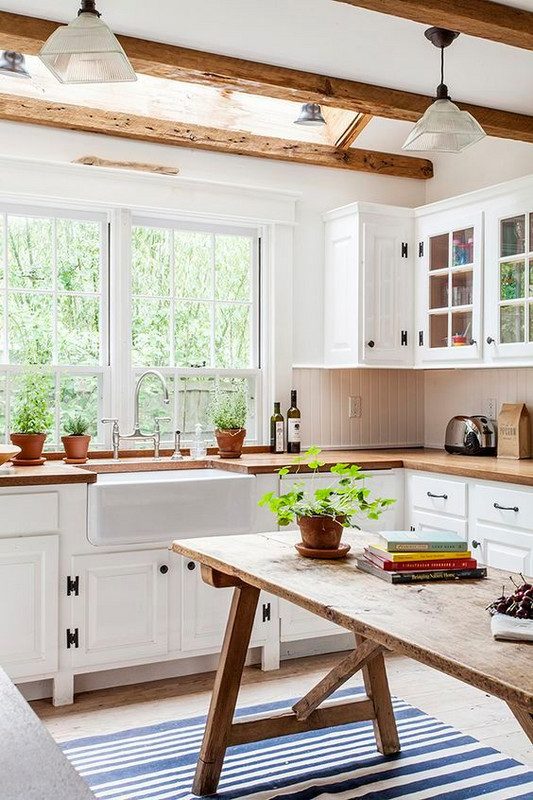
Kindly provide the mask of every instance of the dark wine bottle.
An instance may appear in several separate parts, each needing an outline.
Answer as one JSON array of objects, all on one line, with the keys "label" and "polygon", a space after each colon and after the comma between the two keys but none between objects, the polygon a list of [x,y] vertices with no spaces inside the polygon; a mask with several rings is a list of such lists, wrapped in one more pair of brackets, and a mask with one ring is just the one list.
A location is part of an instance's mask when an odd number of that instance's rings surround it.
[{"label": "dark wine bottle", "polygon": [[274,402],[274,411],[270,421],[270,453],[284,453],[284,419],[280,410],[280,402]]},{"label": "dark wine bottle", "polygon": [[297,406],[297,394],[296,390],[291,390],[291,406],[287,412],[287,449],[288,453],[299,453],[301,448],[301,430],[300,426],[301,422],[301,413]]}]

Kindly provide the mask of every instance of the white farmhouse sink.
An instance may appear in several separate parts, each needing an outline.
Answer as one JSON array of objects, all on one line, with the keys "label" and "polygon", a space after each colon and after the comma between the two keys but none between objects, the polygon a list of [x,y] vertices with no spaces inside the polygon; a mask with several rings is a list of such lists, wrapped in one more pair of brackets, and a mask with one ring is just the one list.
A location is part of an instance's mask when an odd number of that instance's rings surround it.
[{"label": "white farmhouse sink", "polygon": [[134,544],[148,542],[170,542],[174,539],[249,532],[252,528],[255,511],[255,476],[238,474],[210,469],[173,469],[149,472],[132,472],[99,474],[96,483],[89,486],[88,538],[91,543],[98,546]]}]

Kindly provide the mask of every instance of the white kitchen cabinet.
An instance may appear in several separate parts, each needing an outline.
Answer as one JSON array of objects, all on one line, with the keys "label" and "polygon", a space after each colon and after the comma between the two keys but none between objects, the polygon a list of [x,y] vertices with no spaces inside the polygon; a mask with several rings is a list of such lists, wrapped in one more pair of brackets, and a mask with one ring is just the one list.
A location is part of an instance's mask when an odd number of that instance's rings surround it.
[{"label": "white kitchen cabinet", "polygon": [[166,654],[168,647],[168,584],[171,577],[169,567],[169,553],[167,549],[137,550],[128,552],[87,554],[72,557],[72,579],[74,588],[69,597],[71,605],[71,623],[67,632],[67,646],[71,654],[71,662],[74,667],[84,667],[88,665],[116,665]]},{"label": "white kitchen cabinet", "polygon": [[417,215],[416,236],[417,245],[416,286],[416,337],[415,358],[417,365],[452,363],[457,364],[481,361],[483,354],[482,338],[483,225],[483,215],[477,206],[467,206],[459,209],[436,211],[432,209],[419,211]]},{"label": "white kitchen cabinet", "polygon": [[[182,638],[182,650],[188,652],[217,652],[221,647],[231,604],[233,588],[216,589],[202,581],[200,564],[189,559],[181,558],[182,577],[181,581],[182,597],[180,606]],[[268,642],[279,638],[277,599],[262,592],[260,596],[250,646],[265,646]]]},{"label": "white kitchen cabinet", "polygon": [[456,532],[462,537],[466,539],[468,534],[468,525],[466,520],[456,517],[450,516],[446,516],[433,512],[426,512],[418,510],[412,510],[409,516],[408,523],[408,527],[415,531],[423,531]]},{"label": "white kitchen cabinet", "polygon": [[6,537],[0,541],[0,664],[14,681],[54,673],[58,667],[58,535]]},{"label": "white kitchen cabinet", "polygon": [[367,365],[372,366],[404,367],[412,364],[413,268],[412,258],[413,214],[412,210],[368,204],[356,203],[325,214],[325,365],[334,367]]},{"label": "white kitchen cabinet", "polygon": [[459,478],[431,473],[415,472],[406,472],[406,506],[405,523],[408,528],[417,531],[424,531],[455,532],[466,539],[468,535],[468,482]]},{"label": "white kitchen cabinet", "polygon": [[533,516],[533,494],[530,489],[515,487],[509,484],[493,483],[476,483],[471,488],[472,498],[471,502],[470,541],[473,552],[481,563],[517,574],[521,572],[529,576],[533,575],[533,534],[531,524]]}]

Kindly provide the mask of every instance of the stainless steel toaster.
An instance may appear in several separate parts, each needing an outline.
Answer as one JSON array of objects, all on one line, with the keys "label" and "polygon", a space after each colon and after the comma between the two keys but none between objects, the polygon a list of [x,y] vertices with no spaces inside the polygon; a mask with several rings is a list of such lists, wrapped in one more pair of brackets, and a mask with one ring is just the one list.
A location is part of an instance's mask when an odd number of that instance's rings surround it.
[{"label": "stainless steel toaster", "polygon": [[496,455],[497,437],[497,427],[495,422],[484,416],[479,415],[469,416],[460,415],[452,417],[447,426],[445,440],[445,450],[449,453],[482,456]]}]

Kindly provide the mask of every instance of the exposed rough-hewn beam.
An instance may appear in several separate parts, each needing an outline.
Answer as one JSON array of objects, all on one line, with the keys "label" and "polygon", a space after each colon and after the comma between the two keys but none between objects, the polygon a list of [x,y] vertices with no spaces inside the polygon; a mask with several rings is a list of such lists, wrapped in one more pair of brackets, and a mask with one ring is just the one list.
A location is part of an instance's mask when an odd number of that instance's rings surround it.
[{"label": "exposed rough-hewn beam", "polygon": [[253,135],[245,132],[224,130],[153,118],[30,99],[0,93],[0,118],[15,121],[141,140],[171,145],[306,164],[360,171],[376,174],[419,179],[430,179],[433,174],[432,163],[426,159],[355,149],[344,151],[325,145]]},{"label": "exposed rough-hewn beam", "polygon": [[[231,90],[301,102],[315,102],[376,116],[413,122],[417,121],[434,98],[419,94],[229,57],[127,37],[119,37],[136,70],[141,73],[219,87]],[[44,41],[56,27],[57,23],[0,11],[0,49],[12,49],[35,55]],[[533,116],[459,103],[460,107],[471,112],[490,136],[533,142]]]},{"label": "exposed rough-hewn beam", "polygon": [[433,26],[443,27],[477,37],[524,49],[533,49],[533,12],[488,0],[422,0],[336,0],[347,4]]}]

